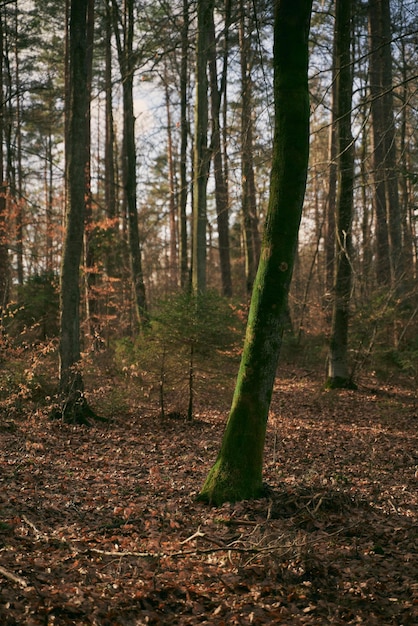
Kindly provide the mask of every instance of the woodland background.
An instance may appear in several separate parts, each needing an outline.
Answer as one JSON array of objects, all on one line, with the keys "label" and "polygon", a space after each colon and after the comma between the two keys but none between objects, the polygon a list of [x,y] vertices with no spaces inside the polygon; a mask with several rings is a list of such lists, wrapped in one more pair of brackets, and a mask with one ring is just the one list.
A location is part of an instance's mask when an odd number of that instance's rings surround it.
[{"label": "woodland background", "polygon": [[[133,285],[143,281],[146,308],[158,316],[161,301],[176,297],[191,279],[194,187],[193,157],[195,102],[195,4],[155,2],[120,6],[97,2],[92,33],[90,183],[82,276],[83,337],[85,352],[99,344],[115,350],[137,339],[139,326]],[[378,356],[404,370],[414,370],[416,302],[416,68],[417,12],[413,2],[392,2],[375,49],[371,49],[370,21],[374,19],[365,2],[354,3],[353,32],[353,96],[352,129],[355,154],[354,205],[350,262],[353,274],[350,347],[354,368]],[[57,297],[63,233],[66,39],[63,2],[3,2],[1,17],[2,72],[1,159],[2,200],[0,257],[2,324],[6,335],[16,343],[53,340],[58,331]],[[206,288],[233,300],[233,307],[246,306],[256,269],[268,194],[272,135],[272,15],[269,3],[230,5],[216,7],[209,76],[210,114],[207,122],[209,182],[205,209],[206,229]],[[289,328],[298,347],[310,342],[327,345],[334,289],[336,162],[333,110],[333,3],[314,3],[311,32],[311,154],[308,186],[289,307]],[[135,119],[136,205],[138,217],[138,249],[141,262],[140,277],[132,277],[129,243],[129,199],[122,172],[127,146],[122,89],[124,71],[131,77]]]},{"label": "woodland background", "polygon": [[[314,2],[310,39],[311,149],[307,191],[289,303],[289,312],[266,446],[266,478],[273,491],[263,499],[210,510],[193,500],[217,451],[236,376],[268,200],[272,142],[272,6],[266,2],[216,2],[208,56],[207,193],[204,209],[204,305],[196,316],[187,288],[193,281],[195,210],[194,158],[196,114],[196,2],[96,2],[89,35],[92,55],[88,192],[82,269],[80,273],[82,364],[86,395],[97,413],[108,421],[88,429],[47,420],[58,390],[59,285],[66,199],[64,186],[69,2],[6,0],[0,3],[0,295],[1,327],[0,380],[1,488],[0,496],[1,616],[4,624],[260,623],[413,624],[416,618],[417,334],[417,243],[418,11],[414,0],[353,2],[352,39],[353,104],[351,117],[355,165],[351,265],[349,368],[358,390],[324,391],[335,284],[336,236],[337,169],[335,95],[334,2]],[[135,127],[134,152],[129,154],[126,119],[126,86],[131,87]],[[125,187],[127,158],[134,162],[134,201]],[[132,205],[137,219],[137,248],[132,250]],[[133,253],[140,259],[139,276],[134,274]],[[373,23],[373,6],[386,18]],[[144,299],[138,308],[138,278]]]}]

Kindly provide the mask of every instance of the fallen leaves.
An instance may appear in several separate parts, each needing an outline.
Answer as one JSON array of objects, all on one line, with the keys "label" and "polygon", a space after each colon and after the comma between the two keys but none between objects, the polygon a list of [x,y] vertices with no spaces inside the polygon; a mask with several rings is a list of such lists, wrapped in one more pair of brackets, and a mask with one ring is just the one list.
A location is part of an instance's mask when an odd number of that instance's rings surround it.
[{"label": "fallen leaves", "polygon": [[68,625],[125,626],[144,624],[323,624],[412,625],[418,619],[417,552],[417,455],[416,414],[413,397],[399,389],[387,396],[366,390],[322,393],[317,382],[295,377],[279,382],[272,407],[265,454],[265,475],[270,488],[267,498],[209,509],[194,499],[216,454],[223,428],[222,418],[208,407],[197,422],[165,421],[148,415],[122,416],[109,426],[98,426],[88,430],[40,419],[15,421],[14,428],[2,429],[0,501],[0,622],[6,626]]}]

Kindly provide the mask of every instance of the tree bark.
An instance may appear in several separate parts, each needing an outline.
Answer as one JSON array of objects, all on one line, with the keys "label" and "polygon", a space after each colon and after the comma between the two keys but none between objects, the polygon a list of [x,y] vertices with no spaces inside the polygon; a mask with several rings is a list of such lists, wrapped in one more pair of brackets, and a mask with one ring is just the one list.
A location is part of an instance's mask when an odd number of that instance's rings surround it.
[{"label": "tree bark", "polygon": [[329,165],[328,188],[326,207],[325,259],[326,259],[325,276],[325,281],[327,292],[331,293],[334,284],[335,254],[336,202],[337,176],[337,169],[336,160],[338,151],[336,125],[337,121],[336,106],[337,99],[336,88],[337,80],[337,59],[336,42],[334,37],[333,48],[333,62],[332,81],[331,104],[331,122],[329,132],[329,143],[328,147],[329,155]]},{"label": "tree bark", "polygon": [[87,117],[87,157],[85,173],[85,186],[86,192],[85,201],[86,207],[84,241],[84,263],[85,285],[86,311],[86,319],[93,347],[96,345],[99,328],[97,290],[98,275],[96,265],[95,240],[96,227],[94,223],[93,210],[93,200],[91,186],[91,110],[92,68],[94,41],[94,0],[89,0],[87,11],[87,40],[86,44],[87,54],[87,86],[89,107]]},{"label": "tree bark", "polygon": [[181,34],[181,59],[180,82],[180,126],[181,130],[180,151],[180,188],[179,211],[179,253],[180,275],[180,284],[183,290],[189,283],[188,260],[187,214],[186,214],[188,193],[187,174],[188,115],[187,89],[188,85],[188,42],[189,20],[189,0],[183,0],[183,20]]},{"label": "tree bark", "polygon": [[336,270],[331,338],[328,365],[328,374],[327,387],[352,387],[348,367],[348,340],[349,310],[351,295],[351,276],[352,236],[351,232],[353,204],[354,157],[353,140],[351,130],[352,88],[351,49],[351,3],[344,0],[336,0],[335,33],[336,42],[337,78],[336,89],[337,103],[338,171],[337,213]]},{"label": "tree bark", "polygon": [[252,87],[250,55],[250,49],[245,19],[245,10],[244,1],[240,0],[240,22],[239,27],[241,78],[241,151],[242,201],[243,229],[245,249],[246,293],[251,293],[260,255],[260,240],[258,226],[253,159],[253,130],[252,107]]},{"label": "tree bark", "polygon": [[245,342],[231,410],[218,457],[208,476],[199,496],[201,500],[216,504],[260,496],[263,492],[262,479],[263,452],[268,414],[281,344],[282,333],[286,318],[287,300],[292,273],[306,183],[309,146],[309,100],[307,74],[308,62],[308,36],[312,1],[308,0],[276,0],[275,5],[274,38],[274,79],[275,125],[270,195],[259,267],[253,289]]},{"label": "tree bark", "polygon": [[167,67],[165,63],[164,68],[164,93],[167,124],[167,152],[169,195],[169,281],[170,289],[174,289],[177,285],[178,281],[177,242],[177,223],[178,209],[177,204],[176,181],[173,149],[172,122],[170,96]]},{"label": "tree bark", "polygon": [[394,286],[398,284],[402,273],[402,260],[401,256],[402,246],[401,221],[398,192],[398,180],[396,168],[396,149],[394,129],[392,83],[391,29],[389,0],[369,0],[369,29],[371,45],[370,62],[370,85],[374,148],[373,156],[374,162],[376,226],[377,230],[377,277],[380,284]]},{"label": "tree bark", "polygon": [[106,215],[110,221],[110,226],[108,230],[110,238],[109,246],[106,257],[106,268],[108,276],[115,277],[118,273],[117,269],[118,261],[118,229],[117,214],[116,189],[115,160],[115,138],[113,112],[112,65],[112,14],[110,5],[106,2],[106,24],[105,57],[105,203]]},{"label": "tree bark", "polygon": [[[4,178],[4,157],[3,150],[4,128],[4,115],[0,115],[0,311],[1,315],[0,322],[2,322],[5,307],[8,303],[9,285],[9,270],[8,247],[8,233],[6,208],[6,186]],[[3,68],[4,47],[3,28],[3,17],[0,12],[0,107],[3,112],[4,107]]]},{"label": "tree bark", "polygon": [[207,252],[206,247],[207,203],[207,183],[210,161],[210,152],[207,144],[208,122],[208,77],[207,72],[209,52],[209,32],[211,16],[213,12],[213,0],[197,0],[197,22],[196,63],[196,92],[195,115],[194,152],[193,208],[193,243],[192,266],[192,286],[195,293],[203,293],[206,289],[206,262]]},{"label": "tree bark", "polygon": [[[212,11],[210,23],[210,57],[209,61],[211,102],[211,112],[212,130],[211,145],[215,182],[215,194],[217,218],[219,249],[219,255],[223,295],[229,298],[232,294],[231,265],[230,261],[229,228],[228,188],[225,174],[221,144],[221,131],[220,120],[222,85],[223,78],[221,82],[221,90],[218,86],[215,26]],[[225,30],[230,26],[226,22]],[[222,70],[226,72],[226,64]]]},{"label": "tree bark", "polygon": [[16,200],[16,248],[17,276],[18,284],[23,286],[24,278],[24,245],[23,241],[24,235],[24,227],[23,189],[22,152],[22,126],[21,103],[20,64],[18,41],[18,33],[19,19],[18,4],[16,0],[14,17],[15,41],[14,51],[15,61],[15,77],[16,101],[15,105],[16,127],[16,185],[14,193]]},{"label": "tree bark", "polygon": [[60,391],[63,399],[60,414],[65,421],[80,423],[88,423],[88,418],[95,416],[85,401],[83,380],[80,365],[80,295],[79,274],[83,243],[86,195],[85,175],[87,170],[88,155],[89,103],[88,80],[87,27],[87,8],[89,0],[72,0],[70,11],[69,58],[69,92],[68,127],[66,151],[66,186],[67,192],[66,229],[62,260],[60,299],[61,310],[60,331]]},{"label": "tree bark", "polygon": [[139,233],[137,205],[137,188],[135,132],[135,123],[133,93],[133,80],[135,68],[133,57],[133,41],[134,17],[133,13],[134,5],[133,0],[126,0],[125,7],[123,43],[120,36],[118,20],[118,8],[115,0],[113,0],[114,16],[114,27],[117,44],[122,81],[123,101],[123,183],[128,222],[129,244],[131,270],[135,299],[135,310],[140,329],[146,329],[149,324],[149,319],[142,265],[142,254]]}]

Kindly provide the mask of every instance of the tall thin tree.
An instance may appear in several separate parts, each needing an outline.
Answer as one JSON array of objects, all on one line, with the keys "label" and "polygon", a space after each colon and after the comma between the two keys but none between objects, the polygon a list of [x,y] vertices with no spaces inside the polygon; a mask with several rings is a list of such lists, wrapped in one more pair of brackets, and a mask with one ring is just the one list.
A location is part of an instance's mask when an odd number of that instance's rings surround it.
[{"label": "tall thin tree", "polygon": [[207,184],[210,161],[210,154],[208,146],[208,80],[209,34],[211,15],[213,11],[213,0],[198,0],[197,5],[196,74],[195,124],[194,141],[194,165],[193,188],[193,241],[192,264],[192,282],[193,290],[197,293],[206,291],[206,251],[207,213]]},{"label": "tall thin tree", "polygon": [[133,48],[134,34],[134,0],[125,0],[123,14],[119,9],[116,0],[112,0],[114,29],[117,46],[122,83],[123,101],[123,179],[124,197],[128,220],[129,246],[131,269],[135,301],[135,310],[140,329],[146,328],[149,323],[149,317],[144,279],[142,267],[142,252],[139,232],[137,202],[137,177],[134,102],[133,89],[134,74],[136,67]]},{"label": "tall thin tree", "polygon": [[3,84],[3,69],[4,47],[4,25],[3,12],[0,10],[0,302],[1,322],[2,320],[5,307],[8,303],[9,285],[9,270],[8,247],[8,223],[6,211],[6,183],[4,179],[4,158],[3,149],[5,110],[5,100]]},{"label": "tall thin tree", "polygon": [[89,152],[89,110],[87,28],[87,8],[90,0],[71,0],[70,10],[68,83],[69,89],[68,108],[66,112],[68,119],[66,139],[66,169],[65,173],[66,193],[66,212],[65,237],[62,256],[60,298],[61,317],[60,322],[60,388],[62,403],[59,412],[65,421],[80,423],[87,423],[94,414],[88,405],[84,395],[84,386],[80,363],[80,294],[79,273],[83,247],[84,225],[86,210],[86,175]]},{"label": "tall thin tree", "polygon": [[335,9],[336,67],[336,102],[337,124],[337,144],[338,148],[337,161],[338,178],[337,203],[336,272],[334,286],[334,297],[332,327],[328,364],[328,387],[344,387],[353,386],[348,369],[348,333],[352,275],[352,231],[354,160],[353,138],[351,128],[352,89],[351,38],[351,3],[346,0],[336,0]]},{"label": "tall thin tree", "polygon": [[374,144],[373,148],[375,187],[375,203],[377,227],[377,275],[380,285],[391,284],[393,288],[398,286],[402,273],[402,241],[400,208],[399,204],[397,166],[393,103],[392,59],[391,46],[391,21],[389,0],[369,0],[370,64],[370,83],[371,105]]},{"label": "tall thin tree", "polygon": [[[219,249],[219,255],[223,295],[232,296],[232,287],[230,253],[229,236],[229,207],[228,188],[224,160],[225,154],[222,150],[221,143],[221,127],[220,120],[222,95],[226,95],[226,79],[227,63],[223,64],[220,86],[218,82],[216,40],[214,16],[213,10],[210,17],[209,66],[211,105],[211,121],[212,125],[211,146],[215,184],[215,194],[217,218]],[[227,42],[230,17],[230,3],[227,1],[225,21],[225,40]]]}]

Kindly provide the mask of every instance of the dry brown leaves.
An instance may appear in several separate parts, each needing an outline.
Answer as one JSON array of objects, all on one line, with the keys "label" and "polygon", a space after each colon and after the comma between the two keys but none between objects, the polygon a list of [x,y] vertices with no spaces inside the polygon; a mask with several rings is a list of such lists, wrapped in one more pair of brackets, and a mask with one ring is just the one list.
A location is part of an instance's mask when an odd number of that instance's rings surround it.
[{"label": "dry brown leaves", "polygon": [[271,492],[263,499],[210,509],[194,500],[218,449],[225,415],[207,407],[192,424],[177,420],[162,421],[142,411],[127,411],[109,425],[87,429],[50,422],[41,415],[0,422],[0,622],[3,626],[67,625],[127,626],[145,624],[323,624],[412,625],[418,622],[417,495],[418,476],[417,403],[414,393],[402,388],[334,392],[321,391],[320,382],[298,372],[278,382],[271,413],[265,456],[265,476]]}]

